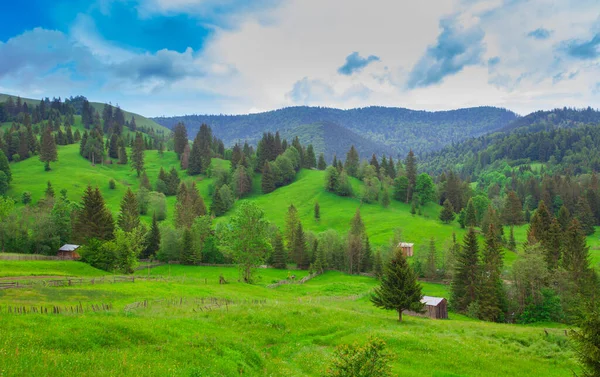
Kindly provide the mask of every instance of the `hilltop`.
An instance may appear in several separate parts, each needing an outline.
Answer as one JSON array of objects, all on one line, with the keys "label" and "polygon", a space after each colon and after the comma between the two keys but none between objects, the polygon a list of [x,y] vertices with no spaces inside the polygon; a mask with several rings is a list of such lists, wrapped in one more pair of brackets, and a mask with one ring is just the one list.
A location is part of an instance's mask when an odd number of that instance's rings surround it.
[{"label": "hilltop", "polygon": [[281,109],[257,114],[239,115],[192,115],[152,118],[158,123],[172,129],[179,122],[183,122],[188,129],[188,134],[194,135],[202,123],[208,124],[212,128],[215,135],[220,138],[229,146],[236,142],[246,140],[250,143],[256,143],[263,133],[269,131],[291,132],[300,125],[304,129],[309,129],[313,125],[326,123],[339,126],[338,132],[325,139],[325,154],[331,156],[336,152],[328,145],[338,145],[336,137],[341,137],[344,132],[352,132],[378,145],[379,155],[389,152],[395,157],[404,156],[411,149],[418,154],[440,149],[449,144],[478,136],[501,129],[517,118],[516,114],[508,110],[494,107],[482,107],[433,112],[412,110],[403,108],[371,107],[345,110],[330,108],[301,106]]}]

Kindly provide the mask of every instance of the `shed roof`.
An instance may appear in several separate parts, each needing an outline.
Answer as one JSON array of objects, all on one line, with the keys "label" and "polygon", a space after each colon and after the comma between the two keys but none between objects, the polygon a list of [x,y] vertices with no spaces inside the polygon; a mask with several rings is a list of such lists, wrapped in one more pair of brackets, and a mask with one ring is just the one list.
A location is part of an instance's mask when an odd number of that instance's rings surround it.
[{"label": "shed roof", "polygon": [[61,251],[74,251],[80,247],[79,245],[69,244],[65,244],[58,250]]},{"label": "shed roof", "polygon": [[423,304],[432,306],[436,306],[440,304],[440,303],[446,299],[440,297],[424,296],[423,296],[423,298],[421,301]]},{"label": "shed roof", "polygon": [[401,247],[413,247],[414,244],[412,243],[401,242],[399,245]]}]

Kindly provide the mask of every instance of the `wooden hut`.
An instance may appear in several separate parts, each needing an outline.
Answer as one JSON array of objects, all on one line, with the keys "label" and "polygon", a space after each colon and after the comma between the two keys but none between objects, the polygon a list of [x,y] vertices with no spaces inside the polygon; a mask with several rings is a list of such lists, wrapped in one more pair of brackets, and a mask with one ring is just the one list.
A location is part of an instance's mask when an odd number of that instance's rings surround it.
[{"label": "wooden hut", "polygon": [[412,257],[414,253],[414,245],[415,244],[411,243],[402,242],[398,244],[398,246],[402,251],[403,255],[406,257]]},{"label": "wooden hut", "polygon": [[59,250],[57,254],[58,259],[69,260],[75,260],[80,258],[80,256],[77,252],[80,246],[79,245],[69,244],[64,244]]},{"label": "wooden hut", "polygon": [[424,315],[433,319],[448,319],[448,308],[447,301],[445,298],[426,296],[420,301],[425,304],[425,311]]}]

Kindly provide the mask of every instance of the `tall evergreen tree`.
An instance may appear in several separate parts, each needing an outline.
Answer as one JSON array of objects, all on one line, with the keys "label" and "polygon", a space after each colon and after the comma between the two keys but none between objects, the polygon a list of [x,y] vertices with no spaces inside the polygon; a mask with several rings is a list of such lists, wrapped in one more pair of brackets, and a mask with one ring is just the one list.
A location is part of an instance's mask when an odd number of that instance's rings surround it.
[{"label": "tall evergreen tree", "polygon": [[504,208],[502,214],[506,225],[519,225],[523,222],[522,208],[522,204],[517,194],[513,191],[509,191],[506,198]]},{"label": "tall evergreen tree", "polygon": [[455,219],[454,209],[451,203],[447,198],[443,203],[443,207],[440,213],[439,217],[441,221],[447,224],[451,222]]},{"label": "tall evergreen tree", "polygon": [[47,171],[50,170],[50,162],[58,161],[58,157],[56,143],[54,137],[52,136],[50,127],[46,127],[43,133],[41,138],[40,151],[40,161],[45,163],[45,167]]},{"label": "tall evergreen tree", "polygon": [[420,284],[418,283],[416,275],[410,266],[400,250],[397,250],[391,260],[386,264],[380,286],[376,288],[371,296],[371,302],[377,307],[388,310],[395,310],[398,314],[399,321],[402,321],[402,311],[407,310],[415,312],[423,312],[424,304],[420,302],[423,297]]},{"label": "tall evergreen tree", "polygon": [[121,230],[125,232],[132,232],[136,228],[140,226],[140,222],[137,198],[135,194],[128,188],[121,202],[119,215],[117,223]]},{"label": "tall evergreen tree", "polygon": [[359,159],[359,154],[353,144],[350,149],[347,153],[346,158],[344,165],[344,169],[348,175],[354,177],[358,177]]},{"label": "tall evergreen tree", "polygon": [[464,225],[467,227],[473,227],[477,226],[477,218],[473,201],[472,199],[469,199],[465,212],[465,218]]},{"label": "tall evergreen tree", "polygon": [[202,124],[199,131],[196,136],[193,143],[189,158],[188,167],[188,174],[195,175],[205,173],[210,165],[212,134],[208,125]]},{"label": "tall evergreen tree", "polygon": [[152,191],[152,187],[151,185],[148,177],[145,170],[142,173],[140,180],[140,187],[142,187],[148,190],[148,191]]},{"label": "tall evergreen tree", "polygon": [[4,172],[7,178],[7,183],[10,183],[12,179],[12,175],[9,163],[7,158],[4,152],[0,149],[0,171]]},{"label": "tall evergreen tree", "polygon": [[373,264],[373,255],[368,236],[364,236],[364,245],[359,268],[360,272],[368,272],[372,270]]},{"label": "tall evergreen tree", "polygon": [[481,287],[478,300],[479,306],[479,318],[484,320],[497,322],[503,320],[506,307],[506,297],[501,276],[503,265],[503,253],[497,237],[497,232],[493,223],[489,225],[486,233],[485,246],[482,257],[482,263]]},{"label": "tall evergreen tree", "polygon": [[377,156],[373,153],[370,161],[370,165],[374,167],[377,172],[379,171],[380,167],[379,163],[377,159]]},{"label": "tall evergreen tree", "polygon": [[592,271],[589,264],[589,246],[587,246],[587,242],[585,234],[582,229],[581,225],[577,219],[573,219],[572,223],[565,235],[564,240],[564,246],[562,258],[562,266],[570,275],[573,282],[575,282],[580,293],[586,289],[593,280],[591,277]]},{"label": "tall evergreen tree", "polygon": [[47,187],[45,191],[45,197],[48,199],[54,198],[55,196],[55,192],[50,181],[47,182]]},{"label": "tall evergreen tree", "polygon": [[569,333],[575,342],[576,354],[582,366],[582,372],[581,377],[596,377],[600,376],[600,308],[592,303],[578,322],[578,330],[573,330]]},{"label": "tall evergreen tree", "polygon": [[109,151],[108,152],[110,158],[115,158],[115,159],[119,158],[119,138],[116,133],[113,133],[110,139]]},{"label": "tall evergreen tree", "polygon": [[265,162],[262,172],[261,183],[261,189],[264,194],[269,193],[275,190],[275,184],[276,178],[271,167],[269,162]]},{"label": "tall evergreen tree", "polygon": [[143,138],[141,132],[137,132],[135,138],[132,149],[131,156],[131,160],[132,168],[137,171],[137,175],[139,178],[141,173],[144,169],[144,152],[145,146]]},{"label": "tall evergreen tree", "polygon": [[220,194],[220,190],[215,190],[213,194],[213,199],[211,204],[210,211],[215,216],[220,216],[224,214],[227,210],[227,207],[224,202]]},{"label": "tall evergreen tree", "polygon": [[283,238],[280,232],[277,232],[274,242],[273,247],[273,255],[272,257],[273,267],[279,269],[287,269],[285,251],[283,242]]},{"label": "tall evergreen tree", "polygon": [[325,162],[324,154],[320,152],[317,165],[317,169],[320,170],[325,170],[327,167],[326,160]]},{"label": "tall evergreen tree", "polygon": [[158,224],[156,213],[153,213],[152,223],[150,229],[150,230],[146,236],[145,245],[144,249],[142,253],[142,258],[150,258],[156,255],[160,248],[161,239],[160,230]]},{"label": "tall evergreen tree", "polygon": [[174,135],[174,150],[180,158],[184,152],[185,146],[188,145],[188,140],[187,129],[183,123],[179,122],[173,129]]},{"label": "tall evergreen tree", "polygon": [[297,264],[298,268],[303,269],[307,269],[310,265],[310,258],[307,252],[306,247],[306,240],[305,236],[301,222],[299,222],[295,233],[294,240],[293,255],[294,259]]},{"label": "tall evergreen tree", "polygon": [[73,234],[76,241],[86,242],[90,239],[95,238],[101,240],[111,240],[114,236],[114,221],[111,212],[106,206],[103,198],[98,187],[93,189],[89,184],[82,198],[81,209],[77,212],[75,221],[73,225]]},{"label": "tall evergreen tree", "polygon": [[405,163],[406,176],[408,179],[407,199],[406,200],[407,203],[411,201],[415,189],[417,177],[417,162],[414,153],[411,148],[406,158]]},{"label": "tall evergreen tree", "polygon": [[293,204],[290,204],[285,219],[285,230],[284,234],[287,245],[289,251],[293,256],[293,249],[295,244],[296,234],[300,220],[297,209]]},{"label": "tall evergreen tree", "polygon": [[591,209],[588,201],[584,197],[580,197],[577,203],[576,211],[575,216],[579,221],[582,231],[587,235],[592,235],[595,230],[594,225],[595,227],[596,221],[594,215]]},{"label": "tall evergreen tree", "polygon": [[315,202],[314,209],[314,217],[316,221],[320,221],[320,216],[321,218],[320,211],[320,206],[318,202]]},{"label": "tall evergreen tree", "polygon": [[318,165],[317,164],[316,158],[314,150],[312,143],[311,145],[310,143],[306,149],[306,154],[304,163],[304,167],[310,169],[314,168]]},{"label": "tall evergreen tree", "polygon": [[477,299],[478,290],[480,281],[479,264],[479,247],[475,230],[471,226],[465,236],[464,241],[464,245],[456,257],[455,269],[451,286],[451,295],[450,304],[457,312],[465,312],[471,303],[474,303]]},{"label": "tall evergreen tree", "polygon": [[562,205],[558,213],[557,218],[562,230],[565,231],[569,228],[570,224],[571,226],[572,218],[569,209],[564,205]]}]

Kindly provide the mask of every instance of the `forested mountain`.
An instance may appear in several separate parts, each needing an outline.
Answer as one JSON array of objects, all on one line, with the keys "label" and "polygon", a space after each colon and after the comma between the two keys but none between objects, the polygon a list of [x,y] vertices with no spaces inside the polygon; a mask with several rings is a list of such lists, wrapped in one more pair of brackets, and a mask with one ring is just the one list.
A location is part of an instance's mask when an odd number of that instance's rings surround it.
[{"label": "forested mountain", "polygon": [[[255,144],[264,132],[278,130],[283,134],[290,134],[295,127],[317,124],[335,124],[340,126],[339,133],[349,130],[379,146],[380,155],[389,150],[395,151],[394,157],[403,156],[411,149],[420,154],[440,149],[452,142],[457,142],[501,129],[517,118],[516,114],[505,109],[490,107],[480,107],[438,112],[418,111],[401,108],[371,107],[345,110],[319,107],[303,107],[286,108],[257,114],[241,115],[193,115],[153,118],[156,122],[172,129],[179,122],[183,122],[188,129],[188,134],[192,135],[196,133],[202,123],[210,125],[215,135],[223,140],[228,146],[238,141],[245,141]],[[332,155],[334,151],[328,150],[328,155]],[[343,137],[354,138],[351,134]]]},{"label": "forested mountain", "polygon": [[467,140],[447,147],[424,157],[422,166],[426,171],[436,174],[449,170],[457,170],[464,177],[476,175],[485,170],[501,170],[505,165],[516,166],[534,162],[545,164],[545,170],[560,173],[568,173],[576,175],[600,170],[600,152],[597,147],[600,143],[600,112],[589,108],[581,110],[563,108],[550,111],[540,111],[518,119],[499,132]]}]

